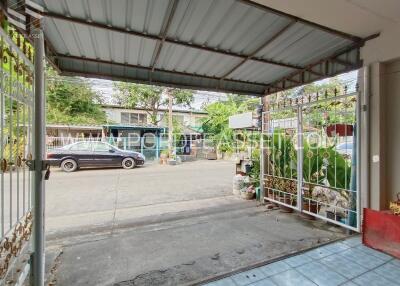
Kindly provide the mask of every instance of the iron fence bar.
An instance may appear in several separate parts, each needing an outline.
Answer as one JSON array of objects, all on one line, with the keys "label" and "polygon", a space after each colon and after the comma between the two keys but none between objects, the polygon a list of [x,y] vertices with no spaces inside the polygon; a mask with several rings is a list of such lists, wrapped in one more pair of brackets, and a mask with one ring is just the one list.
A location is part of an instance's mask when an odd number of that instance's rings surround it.
[{"label": "iron fence bar", "polygon": [[[28,136],[28,150],[26,156],[27,159],[31,159],[32,147],[32,106],[28,106]],[[27,204],[28,208],[31,208],[32,204],[31,198],[32,188],[32,180],[31,171],[28,171],[27,176],[28,174],[28,199]],[[32,93],[30,92],[31,97],[32,97]]]},{"label": "iron fence bar", "polygon": [[[19,170],[20,172],[19,159],[19,146],[20,148],[19,139],[20,128],[19,115],[19,101],[17,100],[15,101],[16,109],[16,151],[14,161],[14,165],[16,169],[16,221],[19,221],[20,217],[20,189],[19,191],[20,184],[20,180],[19,182],[20,177]],[[20,97],[19,72],[19,56],[17,53],[16,62],[16,72],[15,91],[19,98]]]},{"label": "iron fence bar", "polygon": [[[5,101],[4,78],[5,74],[3,68],[3,55],[0,58],[0,67],[1,77],[0,90],[0,127],[0,140],[1,144],[0,149],[0,159],[4,161],[4,131],[5,109]],[[5,220],[4,216],[5,216],[4,210],[5,210],[4,190],[5,186],[4,179],[4,171],[2,167],[0,171],[1,173],[1,186],[0,184],[1,192],[1,238],[4,237],[5,231]],[[2,54],[4,51],[4,46],[3,35],[0,35],[1,41],[0,47]]]},{"label": "iron fence bar", "polygon": [[[26,156],[26,135],[27,130],[26,121],[26,107],[25,103],[22,107],[23,128],[23,144],[22,142],[23,147],[23,151],[22,155],[25,160]],[[25,213],[26,209],[26,169],[24,164],[23,166],[22,172],[23,192],[22,204],[23,206],[23,213]],[[25,81],[25,69],[23,69],[22,74],[22,87],[21,91],[22,91],[24,97],[26,97],[25,86],[26,82]]]},{"label": "iron fence bar", "polygon": [[[9,134],[8,138],[9,152],[10,152],[9,157],[9,179],[10,177],[9,187],[9,229],[11,229],[13,225],[12,220],[13,214],[12,216],[13,210],[13,195],[12,191],[13,187],[13,166],[12,164],[13,160],[12,156],[13,150],[13,130],[12,126],[13,122],[13,105],[12,107],[13,99],[13,94],[14,90],[12,84],[12,61],[13,57],[9,56],[9,95],[10,93],[9,100]],[[10,46],[10,51],[12,54],[12,50]]]}]

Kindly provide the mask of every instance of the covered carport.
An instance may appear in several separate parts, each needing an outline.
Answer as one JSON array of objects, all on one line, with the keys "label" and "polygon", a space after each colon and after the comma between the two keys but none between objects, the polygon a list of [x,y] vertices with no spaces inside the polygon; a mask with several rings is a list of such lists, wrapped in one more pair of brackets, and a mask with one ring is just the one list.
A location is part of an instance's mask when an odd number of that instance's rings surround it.
[{"label": "covered carport", "polygon": [[[327,17],[325,21],[318,17],[310,20],[299,17],[301,13],[278,1],[245,1],[241,0],[223,1],[212,0],[208,1],[84,1],[36,1],[29,2],[30,15],[36,15],[37,19],[31,19],[27,22],[42,23],[36,27],[26,26],[27,33],[35,31],[36,39],[36,57],[41,58],[45,54],[50,63],[64,75],[74,75],[196,89],[210,90],[249,95],[263,96],[363,67],[359,52],[368,40],[376,37],[379,29],[361,35],[356,28],[348,33],[343,32],[343,25],[333,29],[335,19]],[[43,225],[42,168],[38,168],[45,161],[40,128],[44,126],[43,91],[43,66],[36,60],[36,123],[38,127],[35,134],[36,151],[34,161],[36,172],[34,219],[35,238],[34,243],[34,264],[33,274],[37,285],[43,285],[43,246],[44,240]],[[385,201],[382,197],[384,181],[382,177],[377,186],[375,181],[371,182],[377,190],[369,196],[373,205],[378,201],[383,208]],[[25,6],[8,0],[10,8],[25,14]],[[373,167],[363,170],[375,172],[381,176],[384,166]],[[372,118],[381,118],[381,107],[370,111]],[[383,153],[383,143],[379,139],[374,148]],[[385,61],[395,56],[384,51],[381,60]],[[381,92],[382,79],[377,79],[376,85],[371,86]],[[375,162],[380,164],[379,154],[373,153]],[[367,56],[373,44],[362,50]],[[374,98],[379,106],[388,102]],[[331,10],[322,4],[321,8],[327,14]],[[369,152],[362,157],[369,162]],[[311,16],[320,13],[310,9]],[[369,80],[369,73],[365,71],[365,80]],[[369,62],[375,60],[371,57],[365,56]],[[384,165],[393,166],[388,159]],[[398,87],[398,81],[393,80],[393,85]],[[372,132],[383,132],[379,127]],[[390,181],[395,186],[395,176]],[[369,173],[362,173],[368,179]],[[394,110],[389,116],[395,117]]]}]

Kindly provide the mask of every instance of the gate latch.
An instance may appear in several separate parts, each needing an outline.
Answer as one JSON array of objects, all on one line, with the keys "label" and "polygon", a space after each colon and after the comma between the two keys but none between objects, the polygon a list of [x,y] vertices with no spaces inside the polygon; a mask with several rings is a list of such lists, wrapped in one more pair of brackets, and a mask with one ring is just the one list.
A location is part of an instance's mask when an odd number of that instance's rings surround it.
[{"label": "gate latch", "polygon": [[[44,180],[48,180],[50,176],[51,171],[50,170],[50,165],[48,161],[46,160],[42,160],[42,171],[46,171],[44,176]],[[30,171],[35,171],[35,160],[25,160],[25,164],[28,166]]]}]

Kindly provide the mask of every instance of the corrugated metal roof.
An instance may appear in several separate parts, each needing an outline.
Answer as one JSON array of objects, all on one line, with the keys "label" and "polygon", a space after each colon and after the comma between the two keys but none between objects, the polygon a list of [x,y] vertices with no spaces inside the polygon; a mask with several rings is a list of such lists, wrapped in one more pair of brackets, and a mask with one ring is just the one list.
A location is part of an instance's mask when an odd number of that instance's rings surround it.
[{"label": "corrugated metal roof", "polygon": [[[274,83],[296,73],[310,73],[315,77],[328,76],[356,66],[359,62],[358,58],[350,57],[349,66],[327,63],[325,68],[317,66],[318,62],[327,57],[339,56],[337,52],[359,48],[357,39],[319,27],[303,21],[265,9],[243,0],[105,0],[101,1],[95,0],[78,1],[74,0],[33,0],[45,8],[44,27],[46,37],[53,47],[59,68],[68,74],[119,79],[123,80],[191,88],[261,95],[271,88],[278,88]],[[280,88],[286,87],[284,82]]]}]

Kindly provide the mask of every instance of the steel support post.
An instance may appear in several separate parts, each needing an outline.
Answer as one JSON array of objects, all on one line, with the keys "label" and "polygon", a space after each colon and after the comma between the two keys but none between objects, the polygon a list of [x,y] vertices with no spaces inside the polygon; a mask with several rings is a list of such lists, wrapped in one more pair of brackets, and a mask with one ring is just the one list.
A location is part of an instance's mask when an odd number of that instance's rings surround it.
[{"label": "steel support post", "polygon": [[44,178],[43,165],[45,158],[45,107],[44,72],[45,57],[44,48],[44,36],[41,28],[36,28],[32,34],[34,38],[35,59],[34,64],[34,76],[35,80],[34,85],[34,108],[33,159],[34,179],[33,194],[34,198],[33,203],[33,260],[32,285],[36,286],[44,286],[44,197]]},{"label": "steel support post", "polygon": [[361,203],[361,95],[360,91],[358,91],[356,97],[356,153],[356,213],[357,211],[356,218],[356,227],[359,232],[361,231],[361,212],[362,208]]},{"label": "steel support post", "polygon": [[303,179],[303,130],[302,105],[299,105],[297,109],[297,119],[298,123],[297,130],[297,164],[297,183],[298,181],[297,188],[297,207],[300,212],[303,210],[303,190],[302,192]]}]

